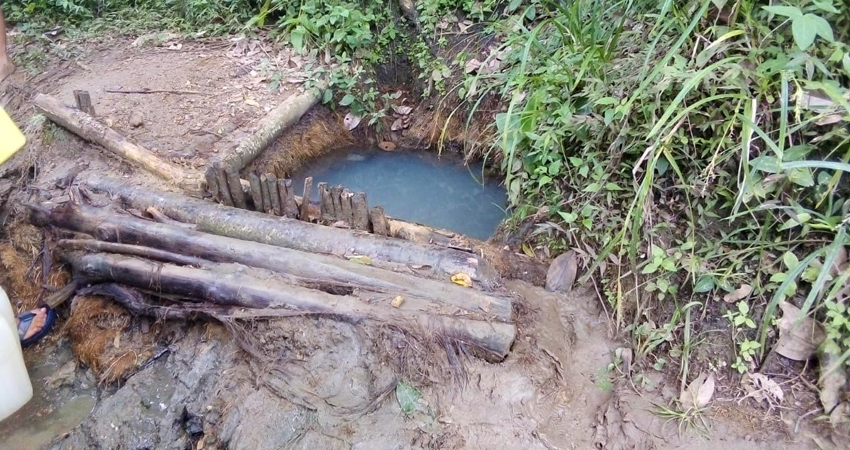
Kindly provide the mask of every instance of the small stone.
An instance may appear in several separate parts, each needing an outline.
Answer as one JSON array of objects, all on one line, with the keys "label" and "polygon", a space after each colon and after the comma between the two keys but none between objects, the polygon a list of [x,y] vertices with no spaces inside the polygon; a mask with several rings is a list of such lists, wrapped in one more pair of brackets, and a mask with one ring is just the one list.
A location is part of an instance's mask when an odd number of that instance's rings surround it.
[{"label": "small stone", "polygon": [[552,291],[569,292],[572,288],[572,286],[575,281],[577,273],[577,259],[574,251],[570,250],[559,256],[552,262],[548,270],[545,286],[546,290]]},{"label": "small stone", "polygon": [[53,373],[46,381],[47,386],[53,389],[67,385],[71,385],[74,383],[76,376],[76,363],[74,360],[70,360]]},{"label": "small stone", "polygon": [[144,120],[143,115],[139,112],[137,111],[132,113],[129,119],[129,125],[134,128],[136,128],[140,127],[144,125]]},{"label": "small stone", "polygon": [[391,305],[395,308],[399,308],[403,303],[404,302],[404,298],[401,296],[396,296],[392,301]]},{"label": "small stone", "polygon": [[111,116],[109,116],[104,119],[104,122],[107,127],[113,127],[116,122],[115,118]]}]

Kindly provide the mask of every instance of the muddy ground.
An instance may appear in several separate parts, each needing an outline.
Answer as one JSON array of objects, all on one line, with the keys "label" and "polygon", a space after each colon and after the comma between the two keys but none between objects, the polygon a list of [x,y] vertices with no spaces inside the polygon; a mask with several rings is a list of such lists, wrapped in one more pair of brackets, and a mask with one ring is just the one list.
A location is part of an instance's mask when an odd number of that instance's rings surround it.
[{"label": "muddy ground", "polygon": [[[25,351],[37,398],[16,416],[0,424],[0,448],[31,449],[305,449],[498,448],[557,449],[700,448],[713,449],[836,448],[827,432],[801,417],[818,405],[804,379],[787,380],[785,403],[771,410],[744,397],[739,387],[721,386],[712,403],[694,427],[657,413],[680,395],[677,373],[644,367],[611,366],[617,348],[628,346],[611,335],[611,326],[594,288],[580,288],[569,294],[550,293],[519,281],[510,281],[502,289],[516,298],[519,335],[511,353],[503,363],[493,364],[460,354],[451,343],[417,342],[395,330],[364,327],[325,319],[300,318],[226,326],[216,323],[153,322],[132,316],[107,300],[79,297],[60,308],[60,326],[45,342]],[[63,182],[77,172],[95,171],[146,179],[151,177],[65,131],[36,120],[30,101],[35,92],[46,92],[72,104],[74,88],[90,91],[97,115],[118,131],[183,167],[200,168],[215,153],[248,133],[261,116],[300,85],[306,60],[262,41],[233,39],[187,42],[166,34],[147,39],[110,39],[72,61],[54,60],[36,76],[20,70],[0,87],[3,105],[27,132],[30,144],[2,168],[4,287],[15,296],[20,311],[32,307],[49,292],[39,285],[60,286],[67,277],[58,266],[45,277],[38,271],[43,232],[27,225],[23,201],[64,195]],[[415,411],[403,412],[394,390],[399,382],[416,386],[422,394]],[[201,93],[118,94],[105,91],[146,88]],[[318,115],[331,122],[339,118],[327,110]],[[272,68],[286,75],[272,80]],[[648,382],[634,382],[637,372]]]}]

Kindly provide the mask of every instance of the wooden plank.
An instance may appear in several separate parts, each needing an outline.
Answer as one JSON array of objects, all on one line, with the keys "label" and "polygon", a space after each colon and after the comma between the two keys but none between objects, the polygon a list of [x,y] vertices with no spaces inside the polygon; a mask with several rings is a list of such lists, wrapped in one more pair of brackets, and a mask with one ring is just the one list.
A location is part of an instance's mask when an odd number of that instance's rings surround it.
[{"label": "wooden plank", "polygon": [[351,201],[353,220],[353,227],[358,230],[363,231],[369,231],[370,227],[369,212],[367,197],[365,193],[361,192],[357,192],[351,197]]},{"label": "wooden plank", "polygon": [[266,176],[267,190],[268,188],[269,195],[271,202],[271,209],[273,214],[277,216],[281,216],[283,214],[280,199],[280,195],[278,191],[278,181],[276,176],[272,173],[267,173]]},{"label": "wooden plank", "polygon": [[254,173],[250,173],[248,177],[251,188],[251,193],[252,199],[254,203],[254,210],[263,212],[265,211],[264,207],[260,177]]},{"label": "wooden plank", "polygon": [[304,181],[304,185],[302,197],[302,203],[300,207],[299,215],[299,219],[303,221],[310,221],[309,214],[309,204],[311,196],[313,177],[307,177]]},{"label": "wooden plank", "polygon": [[378,235],[385,236],[389,236],[389,228],[386,216],[384,212],[383,207],[379,206],[375,206],[370,212],[370,219],[373,229],[373,233]]}]

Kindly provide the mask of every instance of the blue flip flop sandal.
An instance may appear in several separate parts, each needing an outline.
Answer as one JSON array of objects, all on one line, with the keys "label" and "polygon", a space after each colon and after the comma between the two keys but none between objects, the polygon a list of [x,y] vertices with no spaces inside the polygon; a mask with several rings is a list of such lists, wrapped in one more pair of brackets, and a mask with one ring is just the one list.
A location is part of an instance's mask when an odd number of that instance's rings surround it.
[{"label": "blue flip flop sandal", "polygon": [[26,339],[23,338],[31,325],[33,320],[37,315],[31,311],[29,311],[18,315],[19,324],[18,325],[19,338],[21,339],[21,346],[26,347],[37,342],[49,333],[56,320],[56,313],[50,308],[44,305],[37,309],[46,308],[46,316],[44,326],[35,334]]}]

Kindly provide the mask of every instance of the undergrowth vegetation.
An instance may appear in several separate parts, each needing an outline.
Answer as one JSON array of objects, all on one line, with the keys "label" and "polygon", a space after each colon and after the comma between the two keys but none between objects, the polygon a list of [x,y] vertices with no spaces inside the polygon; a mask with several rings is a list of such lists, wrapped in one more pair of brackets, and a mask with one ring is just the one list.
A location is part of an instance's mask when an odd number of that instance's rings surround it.
[{"label": "undergrowth vegetation", "polygon": [[[330,82],[323,101],[341,106],[379,126],[393,96],[377,87],[373,66],[394,57],[408,58],[422,82],[422,95],[455,98],[454,114],[492,122],[491,156],[497,156],[517,220],[548,206],[550,217],[539,225],[525,251],[576,249],[586,261],[584,280],[601,285],[612,307],[614,321],[631,334],[637,356],[657,365],[678,360],[683,384],[688,376],[692,351],[718,323],[729,323],[730,357],[711,366],[744,373],[756,370],[777,338],[778,305],[788,300],[825,325],[828,337],[822,347],[845,365],[850,355],[847,252],[850,199],[850,11],[847,0],[638,0],[561,2],[554,0],[418,0],[414,10],[402,12],[397,4],[371,0],[139,0],[129,3],[104,0],[19,0],[3,6],[9,19],[24,29],[61,23],[105,26],[171,27],[180,30],[253,33],[259,30],[334,65],[314,72]],[[459,55],[444,51],[458,35],[487,36],[488,47]],[[490,117],[482,106],[495,97],[504,107]]]}]

